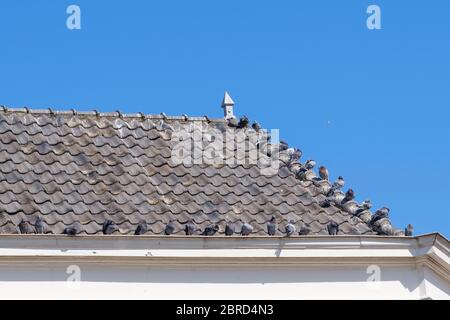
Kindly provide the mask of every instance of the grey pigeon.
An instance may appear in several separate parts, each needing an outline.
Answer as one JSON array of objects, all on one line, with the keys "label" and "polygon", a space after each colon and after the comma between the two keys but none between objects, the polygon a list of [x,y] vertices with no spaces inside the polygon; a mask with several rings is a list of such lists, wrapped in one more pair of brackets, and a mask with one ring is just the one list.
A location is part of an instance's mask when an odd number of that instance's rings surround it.
[{"label": "grey pigeon", "polygon": [[384,218],[389,218],[389,215],[390,209],[386,207],[384,207],[382,208],[377,210],[373,216],[372,215],[370,222],[369,220],[369,225],[373,225],[376,222]]},{"label": "grey pigeon", "polygon": [[119,229],[117,225],[111,220],[106,220],[103,225],[102,232],[103,230],[103,234],[108,235],[112,234],[113,233]]},{"label": "grey pigeon", "polygon": [[410,224],[409,223],[405,229],[405,236],[413,236],[413,226]]},{"label": "grey pigeon", "polygon": [[306,223],[305,223],[300,227],[299,234],[300,235],[308,235],[311,231],[310,225]]},{"label": "grey pigeon", "polygon": [[39,217],[38,217],[35,223],[35,229],[37,234],[45,234],[45,222]]},{"label": "grey pigeon", "polygon": [[334,195],[335,192],[343,188],[345,184],[345,181],[343,177],[341,176],[338,177],[338,178],[333,184],[329,192],[328,191],[328,196]]},{"label": "grey pigeon", "polygon": [[244,115],[245,116],[241,117],[238,125],[238,128],[247,128],[249,123],[249,119]]},{"label": "grey pigeon", "polygon": [[192,235],[196,232],[197,228],[196,224],[192,221],[194,220],[190,220],[186,223],[185,228],[185,235],[189,236]]},{"label": "grey pigeon", "polygon": [[328,223],[327,228],[329,235],[337,235],[339,231],[339,225],[334,221],[332,220]]},{"label": "grey pigeon", "polygon": [[28,234],[29,232],[29,227],[27,222],[23,220],[19,223],[19,230],[21,234]]},{"label": "grey pigeon", "polygon": [[241,228],[241,234],[242,236],[246,236],[250,235],[253,231],[253,227],[248,223],[244,223]]},{"label": "grey pigeon", "polygon": [[225,235],[227,236],[231,236],[235,234],[235,227],[234,223],[230,222],[227,222],[225,228]]},{"label": "grey pigeon", "polygon": [[233,128],[237,128],[239,125],[239,124],[236,118],[233,117],[233,118],[228,119],[228,126]]},{"label": "grey pigeon", "polygon": [[316,166],[316,162],[313,160],[307,160],[307,161],[304,165],[305,169],[307,170],[311,170]]},{"label": "grey pigeon", "polygon": [[319,204],[322,208],[326,208],[331,207],[331,205],[335,202],[333,198],[327,197],[327,198],[319,203]]},{"label": "grey pigeon", "polygon": [[252,123],[252,128],[257,132],[258,132],[262,129],[261,128],[260,124],[256,121],[254,121],[253,125]]},{"label": "grey pigeon", "polygon": [[299,149],[294,149],[294,150],[290,156],[290,162],[293,163],[298,162],[300,159],[302,155],[302,151]]},{"label": "grey pigeon", "polygon": [[354,191],[352,189],[348,189],[348,191],[346,193],[344,198],[341,202],[341,204],[344,204],[350,201],[354,200],[355,196]]},{"label": "grey pigeon", "polygon": [[175,231],[175,227],[173,223],[173,220],[171,220],[165,227],[164,233],[166,234],[164,235],[172,235]]},{"label": "grey pigeon", "polygon": [[296,221],[291,220],[290,223],[285,226],[285,230],[287,237],[289,237],[295,233],[296,229],[295,224],[294,226],[295,222]]},{"label": "grey pigeon", "polygon": [[68,227],[66,227],[63,232],[63,234],[71,236],[74,236],[78,234],[78,231],[76,227],[72,226]]},{"label": "grey pigeon", "polygon": [[219,230],[219,226],[215,224],[214,224],[207,226],[204,230],[202,234],[202,235],[207,236],[212,236],[216,234]]},{"label": "grey pigeon", "polygon": [[271,219],[267,224],[267,229],[268,235],[273,236],[275,235],[278,228],[277,225],[276,220],[274,216],[273,215]]},{"label": "grey pigeon", "polygon": [[326,167],[322,166],[319,169],[319,177],[323,180],[327,181],[329,180],[329,176],[328,169]]},{"label": "grey pigeon", "polygon": [[148,226],[146,222],[147,221],[142,220],[138,225],[135,231],[134,235],[144,235],[148,230]]},{"label": "grey pigeon", "polygon": [[[289,146],[288,145],[285,141],[279,141],[279,151],[284,151],[288,150]],[[292,150],[293,152],[296,150]]]},{"label": "grey pigeon", "polygon": [[358,216],[363,212],[369,210],[372,206],[371,201],[369,200],[364,200],[358,207],[358,208],[355,213],[356,216]]}]

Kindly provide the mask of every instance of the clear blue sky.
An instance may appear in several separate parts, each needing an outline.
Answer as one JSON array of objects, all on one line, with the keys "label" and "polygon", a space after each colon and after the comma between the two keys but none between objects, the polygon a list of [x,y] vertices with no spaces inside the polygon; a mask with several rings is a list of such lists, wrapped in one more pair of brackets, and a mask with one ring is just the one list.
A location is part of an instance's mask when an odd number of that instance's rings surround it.
[{"label": "clear blue sky", "polygon": [[[157,113],[221,116],[220,103],[225,90],[229,91],[236,103],[236,112],[257,120],[268,128],[280,128],[281,138],[303,150],[305,159],[312,158],[329,168],[332,179],[341,174],[355,191],[359,201],[370,198],[376,207],[389,206],[394,225],[402,228],[408,223],[415,225],[415,234],[438,231],[450,237],[450,49],[450,0],[414,1],[360,1],[356,0],[266,1],[219,0],[165,1],[1,0],[0,8],[0,103],[12,107],[53,108],[110,111]],[[75,3],[81,7],[82,30],[69,31],[66,27],[66,7]],[[368,4],[379,4],[382,14],[382,30],[368,30],[366,26]]]}]

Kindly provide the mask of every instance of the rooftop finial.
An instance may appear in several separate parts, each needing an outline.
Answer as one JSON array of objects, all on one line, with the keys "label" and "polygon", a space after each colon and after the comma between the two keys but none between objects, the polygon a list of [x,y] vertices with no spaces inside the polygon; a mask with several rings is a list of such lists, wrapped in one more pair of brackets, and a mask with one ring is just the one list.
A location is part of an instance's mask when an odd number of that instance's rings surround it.
[{"label": "rooftop finial", "polygon": [[229,92],[225,92],[222,104],[222,108],[224,109],[224,116],[227,120],[235,117],[233,113],[234,102],[228,93]]}]

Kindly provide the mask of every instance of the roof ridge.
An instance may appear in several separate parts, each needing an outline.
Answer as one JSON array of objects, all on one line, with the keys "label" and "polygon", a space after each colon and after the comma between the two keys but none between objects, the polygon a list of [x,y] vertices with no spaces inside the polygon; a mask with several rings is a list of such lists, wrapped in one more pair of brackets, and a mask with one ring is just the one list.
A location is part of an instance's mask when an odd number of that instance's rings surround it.
[{"label": "roof ridge", "polygon": [[168,116],[164,113],[156,114],[145,114],[141,112],[135,113],[123,113],[119,110],[112,112],[100,112],[96,110],[88,111],[79,111],[74,109],[66,110],[53,110],[52,108],[42,109],[34,109],[26,107],[16,108],[10,108],[0,104],[0,112],[21,113],[37,115],[51,115],[74,116],[98,117],[128,119],[147,119],[170,120],[199,121],[224,123],[227,121],[223,118],[210,118],[206,115],[197,117],[184,115],[176,116]]}]

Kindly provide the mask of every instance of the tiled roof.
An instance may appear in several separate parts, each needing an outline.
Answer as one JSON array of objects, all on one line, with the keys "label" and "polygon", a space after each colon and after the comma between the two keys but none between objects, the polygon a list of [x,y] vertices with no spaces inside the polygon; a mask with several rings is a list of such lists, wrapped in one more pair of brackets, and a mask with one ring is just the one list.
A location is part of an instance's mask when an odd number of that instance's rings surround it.
[{"label": "tiled roof", "polygon": [[[280,167],[275,176],[264,175],[257,164],[208,164],[204,163],[180,164],[172,162],[173,138],[174,130],[190,130],[201,127],[205,133],[228,130],[228,123],[222,119],[210,120],[205,117],[198,118],[157,116],[131,114],[41,110],[9,109],[3,107],[0,111],[0,234],[20,232],[19,225],[23,220],[31,233],[35,231],[35,223],[39,216],[44,221],[46,233],[61,234],[68,226],[74,226],[80,234],[101,234],[104,222],[110,220],[118,226],[117,234],[133,234],[141,220],[148,224],[146,235],[163,235],[167,223],[172,222],[176,235],[184,235],[185,224],[192,219],[202,232],[210,224],[219,224],[219,235],[224,234],[226,221],[234,222],[238,233],[243,223],[248,223],[254,228],[252,235],[267,236],[267,224],[274,215],[279,226],[276,235],[285,235],[285,227],[291,220],[297,229],[310,229],[310,234],[328,235],[333,221],[339,225],[338,234],[403,234],[398,230],[393,229],[388,218],[375,219],[371,212],[353,200],[343,203],[344,194],[341,190],[330,191],[331,185],[328,181],[317,178],[312,170],[302,170],[304,165],[292,158],[292,149],[280,148]],[[253,129],[240,128],[245,134]]]}]

